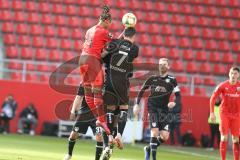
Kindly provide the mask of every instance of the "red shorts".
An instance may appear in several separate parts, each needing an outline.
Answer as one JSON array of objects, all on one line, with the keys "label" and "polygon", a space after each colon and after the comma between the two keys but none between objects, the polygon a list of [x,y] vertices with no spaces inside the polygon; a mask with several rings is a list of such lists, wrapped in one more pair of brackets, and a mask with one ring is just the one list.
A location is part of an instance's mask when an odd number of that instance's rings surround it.
[{"label": "red shorts", "polygon": [[86,85],[94,87],[102,87],[103,83],[104,76],[102,68],[102,65],[100,60],[93,56],[84,54],[85,55],[81,55],[79,62],[80,66],[80,73],[82,77],[83,81],[83,85],[86,86]]},{"label": "red shorts", "polygon": [[231,133],[234,136],[239,136],[240,131],[239,130],[240,125],[239,121],[239,117],[230,116],[225,114],[222,114],[221,112],[220,117],[220,126],[219,124],[220,133],[223,135],[228,135],[229,129]]}]

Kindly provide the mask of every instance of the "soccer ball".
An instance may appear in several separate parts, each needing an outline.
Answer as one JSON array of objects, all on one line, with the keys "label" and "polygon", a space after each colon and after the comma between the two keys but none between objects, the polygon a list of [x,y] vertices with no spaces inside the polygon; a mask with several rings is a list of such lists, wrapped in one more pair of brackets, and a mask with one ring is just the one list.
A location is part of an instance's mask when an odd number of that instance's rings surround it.
[{"label": "soccer ball", "polygon": [[128,27],[135,27],[136,23],[137,23],[137,19],[135,15],[132,13],[127,13],[123,15],[122,20],[123,25],[127,28]]}]

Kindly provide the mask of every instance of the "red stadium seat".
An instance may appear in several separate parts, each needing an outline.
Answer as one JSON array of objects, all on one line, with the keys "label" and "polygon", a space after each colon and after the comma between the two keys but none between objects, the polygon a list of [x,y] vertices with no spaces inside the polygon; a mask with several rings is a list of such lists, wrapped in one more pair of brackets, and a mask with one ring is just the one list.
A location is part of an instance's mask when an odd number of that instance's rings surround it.
[{"label": "red stadium seat", "polygon": [[238,52],[239,54],[240,50],[240,43],[238,42],[233,42],[231,47],[234,52]]},{"label": "red stadium seat", "polygon": [[95,21],[92,19],[88,18],[84,18],[83,20],[82,18],[81,25],[80,26],[86,29],[87,29],[95,24]]},{"label": "red stadium seat", "polygon": [[130,8],[133,9],[141,9],[142,6],[140,1],[136,0],[130,0],[129,5]]},{"label": "red stadium seat", "polygon": [[230,9],[228,8],[221,8],[220,11],[220,16],[225,18],[230,17]]},{"label": "red stadium seat", "polygon": [[39,49],[36,49],[35,56],[36,60],[41,60],[46,61],[48,56],[47,50],[41,48],[37,48]]},{"label": "red stadium seat", "polygon": [[74,5],[66,5],[66,11],[67,15],[68,15],[72,16],[77,14],[77,7]]},{"label": "red stadium seat", "polygon": [[210,76],[206,77],[204,79],[204,85],[213,86],[217,85],[216,84],[216,82],[214,78],[215,77]]},{"label": "red stadium seat", "polygon": [[175,35],[180,36],[185,36],[186,35],[186,31],[184,26],[178,26],[180,27],[176,26],[175,29]]},{"label": "red stadium seat", "polygon": [[2,10],[3,9],[7,9],[11,8],[10,3],[9,1],[4,0],[0,0],[0,9]]},{"label": "red stadium seat", "polygon": [[199,85],[203,84],[203,80],[202,76],[196,75],[195,77],[194,75],[193,81],[194,79],[194,83],[195,85]]},{"label": "red stadium seat", "polygon": [[37,5],[39,4],[33,1],[26,1],[26,7],[25,7],[27,11],[35,11],[36,9],[36,5]]},{"label": "red stadium seat", "polygon": [[209,61],[212,62],[219,62],[220,60],[220,54],[217,52],[210,52],[209,57]]},{"label": "red stadium seat", "polygon": [[192,50],[183,50],[182,53],[182,57],[186,60],[193,60],[194,55],[194,51]]},{"label": "red stadium seat", "polygon": [[6,49],[6,53],[8,58],[18,58],[18,47],[17,47],[11,46],[13,47],[7,47]]},{"label": "red stadium seat", "polygon": [[168,52],[168,57],[172,59],[179,59],[180,55],[179,57],[180,53],[177,48],[170,48]]},{"label": "red stadium seat", "polygon": [[196,37],[200,36],[199,28],[195,27],[190,27],[188,33],[189,36],[192,37]]},{"label": "red stadium seat", "polygon": [[163,45],[163,37],[162,37],[158,35],[152,35],[151,38],[151,44],[159,46]]},{"label": "red stadium seat", "polygon": [[224,0],[217,0],[216,3],[216,5],[225,6],[226,6],[226,3],[228,3]]},{"label": "red stadium seat", "polygon": [[225,39],[226,37],[223,29],[217,29],[215,32],[214,37],[218,39]]},{"label": "red stadium seat", "polygon": [[18,23],[16,29],[17,33],[22,34],[27,34],[28,32],[28,25],[24,23]]},{"label": "red stadium seat", "polygon": [[20,10],[24,9],[24,5],[22,1],[14,0],[12,2],[12,8],[15,10]]},{"label": "red stadium seat", "polygon": [[35,47],[43,47],[44,45],[44,41],[42,37],[33,37],[33,44],[31,44]]},{"label": "red stadium seat", "polygon": [[226,68],[221,64],[214,64],[213,68],[214,74],[218,75],[222,75],[226,74]]},{"label": "red stadium seat", "polygon": [[232,14],[231,17],[236,18],[240,18],[240,9],[237,8],[232,10]]},{"label": "red stadium seat", "polygon": [[189,86],[181,86],[180,89],[182,95],[190,95],[190,90]]},{"label": "red stadium seat", "polygon": [[206,89],[204,88],[196,87],[194,90],[194,95],[201,96],[206,96]]},{"label": "red stadium seat", "polygon": [[140,52],[143,56],[148,57],[152,57],[153,56],[152,47],[148,46],[144,47],[142,47],[140,51],[142,52]]},{"label": "red stadium seat", "polygon": [[46,25],[44,29],[44,35],[47,36],[55,36],[56,34],[56,28],[52,25]]},{"label": "red stadium seat", "polygon": [[221,19],[217,18],[212,18],[214,19],[210,19],[212,20],[208,22],[211,22],[208,24],[212,27],[218,27],[218,28],[222,27],[222,24]]},{"label": "red stadium seat", "polygon": [[55,24],[58,25],[65,25],[67,21],[66,22],[66,17],[61,15],[56,15],[55,18]]},{"label": "red stadium seat", "polygon": [[195,25],[196,23],[195,17],[194,16],[190,16],[188,15],[184,17],[184,23],[187,25]]},{"label": "red stadium seat", "polygon": [[9,69],[22,70],[23,68],[23,64],[22,63],[14,62],[10,62],[9,61],[8,66]]},{"label": "red stadium seat", "polygon": [[31,43],[30,37],[26,35],[19,35],[18,40],[18,44],[21,45],[25,46],[29,46]]},{"label": "red stadium seat", "polygon": [[86,6],[81,6],[78,10],[79,17],[80,16],[89,16],[89,13],[92,13],[92,9],[90,7]]},{"label": "red stadium seat", "polygon": [[35,35],[41,35],[42,33],[42,26],[35,24],[33,25],[31,25],[30,32],[30,34]]},{"label": "red stadium seat", "polygon": [[15,13],[14,20],[20,22],[24,22],[26,20],[26,16],[25,12],[21,11],[16,11]]},{"label": "red stadium seat", "polygon": [[156,47],[155,54],[154,55],[158,58],[166,58],[167,56],[167,52],[165,48],[162,48],[158,47],[157,49]]},{"label": "red stadium seat", "polygon": [[[239,39],[239,35],[238,31],[234,30],[230,30],[228,33],[228,39],[232,41],[235,41]],[[240,15],[240,12],[239,13]]]},{"label": "red stadium seat", "polygon": [[[102,11],[102,9],[100,8],[93,8],[93,16],[97,18],[101,15]],[[112,10],[111,8],[111,12],[112,14]],[[113,24],[114,24],[114,23],[113,22]]]},{"label": "red stadium seat", "polygon": [[157,1],[153,4],[155,7],[154,6],[155,10],[159,11],[160,12],[167,10],[166,9],[165,3],[161,1]]},{"label": "red stadium seat", "polygon": [[216,41],[212,40],[206,40],[205,47],[205,48],[209,50],[213,50],[217,49],[217,45]]},{"label": "red stadium seat", "polygon": [[74,38],[78,39],[82,39],[83,38],[82,31],[78,28],[74,28],[76,29],[72,29],[71,37]]},{"label": "red stadium seat", "polygon": [[22,73],[18,72],[13,72],[15,73],[11,73],[11,79],[14,80],[18,81],[22,81],[23,77]]},{"label": "red stadium seat", "polygon": [[0,20],[7,20],[5,21],[10,20],[8,21],[12,20],[13,16],[11,11],[7,10],[1,10],[0,15]]},{"label": "red stadium seat", "polygon": [[158,18],[157,17],[158,22],[163,23],[168,23],[169,21],[168,14],[164,13],[159,13]]},{"label": "red stadium seat", "polygon": [[29,71],[34,71],[35,69],[35,65],[32,63],[27,63],[26,66],[26,70]]},{"label": "red stadium seat", "polygon": [[167,7],[168,11],[168,12],[177,13],[178,11],[178,4],[174,3],[168,3]]},{"label": "red stadium seat", "polygon": [[26,82],[38,82],[39,80],[37,75],[32,73],[31,74],[27,74],[26,77]]},{"label": "red stadium seat", "polygon": [[179,37],[179,42],[178,43],[180,47],[184,48],[188,48],[190,45],[189,39],[185,37],[181,37],[180,39]]},{"label": "red stadium seat", "polygon": [[[159,28],[160,26],[159,25],[155,23],[151,23],[148,28],[149,33],[154,34],[158,34],[159,32]],[[160,32],[164,32],[162,29]]]},{"label": "red stadium seat", "polygon": [[140,34],[138,37],[138,38],[137,42],[142,45],[146,45],[150,43],[152,41],[149,41],[150,39],[148,35],[146,34]]},{"label": "red stadium seat", "polygon": [[203,48],[203,44],[201,39],[195,38],[193,39],[192,40],[192,47],[196,49],[202,49]]},{"label": "red stadium seat", "polygon": [[39,23],[40,19],[39,17],[39,13],[31,13],[31,11],[28,15],[28,20],[27,18],[28,22],[33,23]]},{"label": "red stadium seat", "polygon": [[51,50],[49,54],[49,60],[52,61],[59,61],[63,58],[61,58],[62,56],[61,52],[58,50]]},{"label": "red stadium seat", "polygon": [[179,6],[179,10],[181,13],[188,14],[192,13],[192,6],[188,4],[182,4]]},{"label": "red stadium seat", "polygon": [[63,51],[63,60],[66,61],[70,60],[70,59],[74,58],[75,54],[73,52],[69,51],[65,51],[64,53]]},{"label": "red stadium seat", "polygon": [[197,21],[197,25],[202,26],[208,26],[209,24],[209,19],[205,17],[198,17]]},{"label": "red stadium seat", "polygon": [[128,8],[129,5],[128,4],[126,1],[119,0],[115,0],[117,1],[115,3],[117,7],[122,8]]},{"label": "red stadium seat", "polygon": [[240,54],[237,54],[237,58],[235,62],[238,64],[240,64]]},{"label": "red stadium seat", "polygon": [[14,24],[11,22],[2,22],[2,28],[1,26],[2,32],[14,32]]},{"label": "red stadium seat", "polygon": [[146,16],[143,16],[144,13],[142,12],[136,12],[139,13],[135,16],[142,18],[138,20],[142,21],[140,20],[145,21],[151,23],[152,23],[156,22],[158,18],[157,19],[157,14],[154,12],[148,12],[147,11]]},{"label": "red stadium seat", "polygon": [[145,60],[146,69],[156,70],[158,67],[157,68],[158,64],[158,62],[157,64],[156,59],[152,58],[149,58]]},{"label": "red stadium seat", "polygon": [[217,10],[215,6],[209,6],[206,8],[206,12],[205,13],[209,16],[216,17],[218,14]]},{"label": "red stadium seat", "polygon": [[172,15],[171,19],[171,23],[178,25],[178,24],[182,24],[183,22],[183,20],[181,19],[183,19],[181,15],[173,14],[175,15]]},{"label": "red stadium seat", "polygon": [[210,74],[211,72],[211,67],[209,63],[207,62],[203,63],[201,63],[199,67],[199,72],[203,74]]},{"label": "red stadium seat", "polygon": [[79,40],[75,40],[74,43],[74,49],[78,51],[81,51],[82,49],[83,41]]},{"label": "red stadium seat", "polygon": [[188,63],[187,61],[186,67],[186,71],[190,73],[196,73],[197,71],[197,67],[195,62],[193,61],[189,61]]},{"label": "red stadium seat", "polygon": [[56,38],[50,38],[52,37],[46,39],[46,47],[51,48],[58,48],[59,44],[58,39]]},{"label": "red stadium seat", "polygon": [[62,49],[72,49],[72,41],[68,39],[62,39],[60,43],[61,43],[60,46]]},{"label": "red stadium seat", "polygon": [[177,61],[173,61],[171,65],[171,68],[173,72],[182,72],[184,70],[183,63],[182,61],[176,60]]},{"label": "red stadium seat", "polygon": [[4,44],[9,45],[15,45],[16,43],[16,36],[13,34],[5,34],[3,37]]},{"label": "red stadium seat", "polygon": [[240,5],[239,1],[231,0],[229,0],[229,5],[233,7],[238,7]]},{"label": "red stadium seat", "polygon": [[189,82],[189,79],[184,75],[178,75],[177,77],[176,75],[177,82],[180,83],[184,83],[185,84]]},{"label": "red stadium seat", "polygon": [[40,81],[43,83],[48,83],[49,81],[49,77],[51,77],[47,74],[41,74],[40,77]]},{"label": "red stadium seat", "polygon": [[37,66],[37,70],[41,72],[48,72],[49,70],[49,65],[45,64],[38,64]]},{"label": "red stadium seat", "polygon": [[202,34],[201,34],[203,38],[213,38],[213,33],[212,35],[213,31],[211,29],[207,28],[203,28],[202,30]]},{"label": "red stadium seat", "polygon": [[173,36],[169,36],[165,37],[165,45],[169,47],[173,47],[177,45],[176,38]]},{"label": "red stadium seat", "polygon": [[223,25],[224,23],[224,27],[229,28],[234,28],[235,27],[234,22],[233,20],[229,19],[225,19]]},{"label": "red stadium seat", "polygon": [[50,11],[51,5],[48,4],[50,3],[45,2],[41,1],[43,2],[39,2],[39,7],[38,7],[40,12],[50,12],[51,10]]},{"label": "red stadium seat", "polygon": [[142,6],[144,6],[143,9],[148,10],[152,10],[154,6],[154,3],[150,1],[143,1]]},{"label": "red stadium seat", "polygon": [[43,13],[41,18],[41,22],[44,24],[54,24],[54,23],[52,19],[52,15],[50,14],[45,14]]},{"label": "red stadium seat", "polygon": [[70,21],[68,22],[69,26],[74,27],[76,27],[80,26],[80,19],[79,18],[75,16],[71,16],[71,18],[70,16],[68,20]]},{"label": "red stadium seat", "polygon": [[196,54],[196,60],[199,61],[206,61],[207,59],[207,52],[201,51],[197,51]]},{"label": "red stadium seat", "polygon": [[229,51],[230,49],[228,41],[219,41],[218,44],[219,48],[218,46],[218,49],[224,51]]},{"label": "red stadium seat", "polygon": [[69,36],[69,31],[67,27],[59,27],[58,30],[58,35],[57,33],[58,37],[64,38],[68,38]]},{"label": "red stadium seat", "polygon": [[234,58],[232,54],[233,53],[223,53],[222,60],[222,62],[226,63],[231,64],[234,62]]},{"label": "red stadium seat", "polygon": [[199,15],[197,16],[201,15],[204,15],[206,12],[204,7],[200,5],[194,5],[193,8],[194,14]]},{"label": "red stadium seat", "polygon": [[[63,14],[64,13],[63,6],[62,4],[61,4],[56,3],[52,4],[52,12],[55,14]],[[68,4],[68,6],[69,6],[69,5]]]},{"label": "red stadium seat", "polygon": [[33,59],[34,55],[32,48],[21,48],[21,58],[24,59]]}]

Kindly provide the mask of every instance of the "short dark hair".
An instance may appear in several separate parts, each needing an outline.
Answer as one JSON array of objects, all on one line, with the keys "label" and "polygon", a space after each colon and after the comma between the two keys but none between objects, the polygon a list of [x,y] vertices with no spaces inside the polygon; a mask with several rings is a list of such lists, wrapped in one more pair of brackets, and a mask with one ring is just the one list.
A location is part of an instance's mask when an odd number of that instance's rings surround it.
[{"label": "short dark hair", "polygon": [[235,71],[240,72],[240,69],[238,67],[234,66],[233,67],[232,66],[230,70],[234,70]]},{"label": "short dark hair", "polygon": [[125,28],[124,32],[124,36],[127,37],[133,37],[136,33],[136,29],[133,27],[127,27],[129,28]]},{"label": "short dark hair", "polygon": [[103,10],[101,16],[100,14],[100,19],[101,21],[110,20],[111,22],[112,18],[110,12],[110,8],[106,5],[105,4],[102,8]]}]

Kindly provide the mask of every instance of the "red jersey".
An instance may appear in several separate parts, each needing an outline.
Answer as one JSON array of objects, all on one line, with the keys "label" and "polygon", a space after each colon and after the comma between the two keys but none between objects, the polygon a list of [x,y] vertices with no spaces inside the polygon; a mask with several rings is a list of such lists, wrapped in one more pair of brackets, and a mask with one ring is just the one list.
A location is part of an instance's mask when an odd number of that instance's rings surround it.
[{"label": "red jersey", "polygon": [[210,101],[210,108],[211,112],[213,112],[214,104],[217,97],[221,95],[222,100],[220,109],[220,113],[224,113],[233,116],[239,116],[240,114],[240,82],[238,82],[234,85],[231,85],[228,80],[218,85],[213,94]]},{"label": "red jersey", "polygon": [[105,44],[111,40],[111,36],[108,30],[99,25],[95,25],[87,31],[85,37],[85,41],[83,45],[83,52],[85,52],[85,54],[89,54],[94,56],[98,58],[99,59],[101,58],[101,54],[103,49],[105,46]]}]

